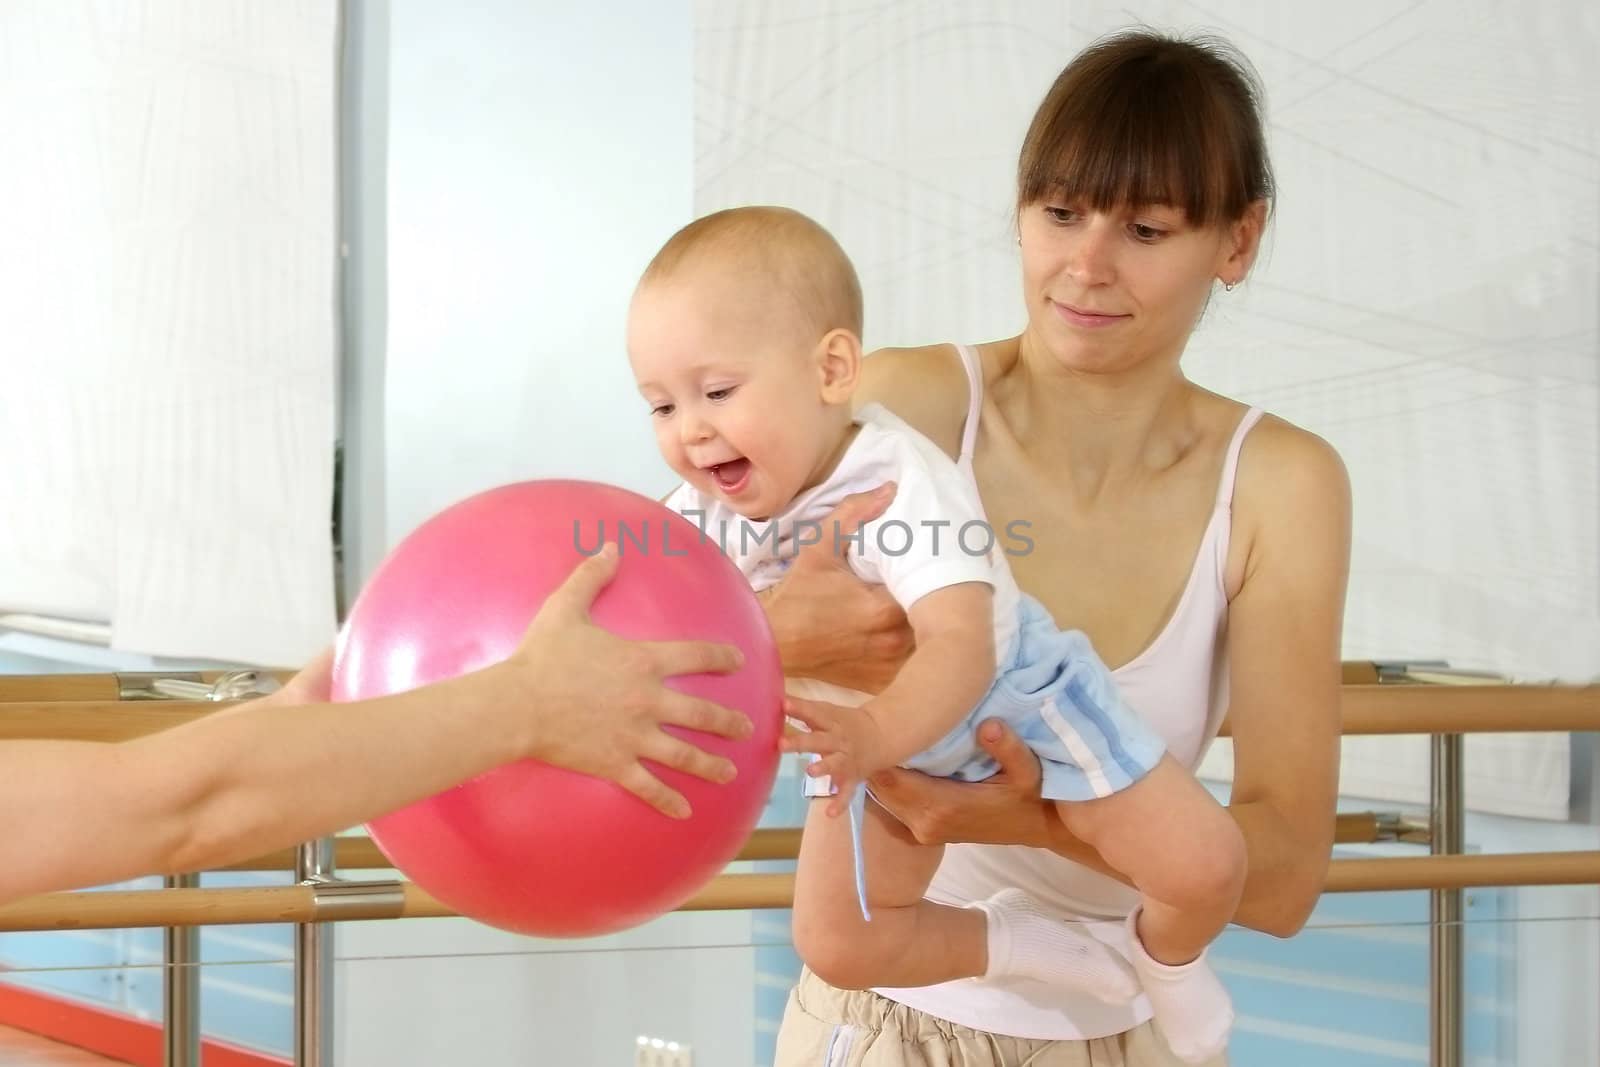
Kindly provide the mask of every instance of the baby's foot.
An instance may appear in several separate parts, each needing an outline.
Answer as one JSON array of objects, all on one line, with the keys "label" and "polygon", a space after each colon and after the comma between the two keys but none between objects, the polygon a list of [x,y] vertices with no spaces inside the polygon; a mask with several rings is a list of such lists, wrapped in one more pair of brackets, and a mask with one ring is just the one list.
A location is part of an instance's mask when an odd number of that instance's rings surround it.
[{"label": "baby's foot", "polygon": [[1203,1063],[1225,1052],[1234,1016],[1229,994],[1207,962],[1204,953],[1192,961],[1176,966],[1161,963],[1148,955],[1139,937],[1137,923],[1141,910],[1136,908],[1126,921],[1133,965],[1154,1012],[1157,1024],[1174,1054],[1186,1063]]},{"label": "baby's foot", "polygon": [[984,976],[1021,975],[1047,982],[1054,986],[1076,990],[1113,1004],[1128,1003],[1140,992],[1137,977],[1125,959],[1090,934],[1081,924],[1051,915],[1019,889],[1009,888],[970,906],[984,911],[988,921],[988,966]]}]

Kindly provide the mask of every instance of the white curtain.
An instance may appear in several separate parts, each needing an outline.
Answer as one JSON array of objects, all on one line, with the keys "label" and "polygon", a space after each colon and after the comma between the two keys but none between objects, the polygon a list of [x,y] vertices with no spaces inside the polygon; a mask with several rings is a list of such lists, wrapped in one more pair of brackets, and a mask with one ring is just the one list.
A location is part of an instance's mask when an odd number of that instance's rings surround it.
[{"label": "white curtain", "polygon": [[0,7],[0,123],[6,149],[0,178],[0,502],[0,612],[30,612],[107,624],[114,648],[149,654],[293,666],[331,637],[335,623],[331,527],[336,388],[336,116],[338,5],[325,1],[231,0],[62,4],[47,0],[10,0]]},{"label": "white curtain", "polygon": [[[864,278],[869,346],[984,340],[1017,332],[1022,322],[1011,211],[1017,150],[1033,110],[1062,64],[1097,35],[1139,20],[1157,28],[1220,33],[1249,55],[1266,85],[1270,146],[1281,188],[1272,236],[1248,285],[1216,299],[1185,360],[1190,377],[1325,435],[1346,458],[1355,488],[1355,550],[1344,651],[1347,658],[1438,659],[1537,680],[1600,678],[1600,405],[1596,300],[1600,258],[1600,81],[1592,58],[1600,22],[1591,3],[1563,0],[1520,12],[1502,4],[1423,2],[1398,11],[1387,5],[1140,4],[1015,0],[979,5],[808,0],[776,9],[723,0],[700,0],[697,9],[697,212],[748,202],[780,202],[814,214],[838,235]],[[1473,738],[1467,760],[1471,803],[1508,812],[1565,817],[1568,787],[1567,739],[1561,734]],[[1425,738],[1347,740],[1343,788],[1352,794],[1424,800]],[[1222,743],[1203,771],[1225,779],[1232,770]]]}]

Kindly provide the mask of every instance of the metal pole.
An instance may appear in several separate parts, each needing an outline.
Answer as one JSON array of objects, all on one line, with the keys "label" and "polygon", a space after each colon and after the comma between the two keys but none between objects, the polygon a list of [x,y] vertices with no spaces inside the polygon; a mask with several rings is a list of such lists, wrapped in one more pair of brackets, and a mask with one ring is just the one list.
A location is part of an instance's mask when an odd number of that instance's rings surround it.
[{"label": "metal pole", "polygon": [[[1463,960],[1462,891],[1458,889],[1438,889],[1430,891],[1430,1067],[1461,1067],[1463,1060]],[[1432,737],[1431,762],[1431,853],[1438,855],[1459,855],[1464,849],[1463,739],[1461,734],[1437,734]]]},{"label": "metal pole", "polygon": [[[332,1063],[332,990],[333,930],[322,923],[296,925],[294,1060],[295,1067],[329,1067]],[[296,880],[302,883],[323,881],[334,878],[333,843],[332,838],[302,844],[296,852]]]},{"label": "metal pole", "polygon": [[[200,1067],[200,1014],[199,927],[191,926],[165,929],[163,985],[164,1008],[163,1027],[165,1067]],[[164,878],[166,888],[199,888],[200,878],[195,873]]]},{"label": "metal pole", "polygon": [[[362,0],[336,0],[335,91],[336,95],[335,156],[337,200],[334,207],[341,240],[333,263],[340,315],[339,362],[343,380],[340,385],[339,458],[349,443],[351,412],[361,410],[349,387],[357,354],[351,347],[351,320],[359,290],[348,272],[347,261],[351,239],[351,208],[369,193],[352,169],[352,161],[360,159],[350,147],[362,133],[353,88],[362,84],[352,72],[360,70],[362,38],[352,27],[366,16]],[[333,927],[317,922],[295,926],[295,983],[293,1061],[295,1067],[330,1067],[333,1062]],[[295,881],[319,885],[336,878],[333,839],[303,843],[296,849]],[[342,457],[335,460],[337,501],[333,531],[336,597],[343,616],[347,502],[356,500],[348,484],[339,490]]]}]

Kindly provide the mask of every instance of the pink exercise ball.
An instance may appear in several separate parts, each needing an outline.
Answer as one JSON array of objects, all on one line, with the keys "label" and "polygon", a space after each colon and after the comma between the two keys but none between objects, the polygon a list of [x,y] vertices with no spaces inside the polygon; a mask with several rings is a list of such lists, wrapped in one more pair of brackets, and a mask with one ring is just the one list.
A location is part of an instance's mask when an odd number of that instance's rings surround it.
[{"label": "pink exercise ball", "polygon": [[542,602],[603,540],[619,544],[619,570],[591,607],[593,622],[626,639],[709,639],[739,646],[746,660],[736,673],[677,676],[666,684],[743,711],[754,721],[753,736],[740,742],[679,730],[700,746],[730,758],[740,771],[731,784],[715,784],[652,764],[651,769],[688,799],[694,813],[686,820],[670,819],[611,782],[528,759],[497,769],[368,824],[369,835],[397,869],[456,912],[495,927],[546,937],[591,937],[629,928],[678,907],[733,860],[759,819],[777,771],[784,682],[772,635],[754,595],[738,570],[696,526],[656,502],[620,488],[584,481],[546,480],[507,485],[466,499],[425,522],[393,549],[364,588],[342,627],[333,670],[333,698],[342,702],[407,690],[502,661],[516,648]]}]

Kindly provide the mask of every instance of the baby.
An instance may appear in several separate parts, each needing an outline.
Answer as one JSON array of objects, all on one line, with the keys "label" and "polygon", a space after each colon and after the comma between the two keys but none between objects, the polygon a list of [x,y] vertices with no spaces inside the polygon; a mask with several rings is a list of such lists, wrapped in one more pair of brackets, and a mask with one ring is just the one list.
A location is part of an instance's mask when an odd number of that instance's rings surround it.
[{"label": "baby", "polygon": [[[645,271],[630,306],[627,343],[632,370],[650,411],[662,457],[684,481],[666,502],[718,542],[759,591],[775,584],[803,545],[848,538],[848,564],[862,580],[884,584],[909,616],[916,648],[888,688],[870,697],[808,679],[790,679],[789,713],[808,728],[791,734],[787,746],[816,756],[808,771],[837,795],[811,803],[795,876],[794,941],[801,958],[818,976],[840,988],[912,987],[977,976],[1024,976],[1121,1002],[1144,991],[1173,1052],[1194,1063],[1222,1052],[1233,1017],[1229,997],[1204,960],[1204,950],[1231,918],[1243,883],[1243,845],[1237,826],[1118,695],[1111,675],[1082,633],[1059,630],[1044,607],[1019,591],[970,478],[939,448],[879,405],[852,405],[861,369],[862,295],[853,267],[830,234],[803,214],[755,206],[720,212],[693,222],[671,238]],[[988,718],[1002,718],[1041,759],[1043,788],[1065,826],[1136,886],[1142,901],[1127,920],[1133,964],[1012,888],[964,908],[923,899],[944,851],[890,831],[890,815],[864,800],[864,780],[894,765],[973,782],[998,770],[976,741],[976,726]],[[857,530],[830,530],[824,520],[843,497],[893,482],[896,494],[883,516]]]}]

